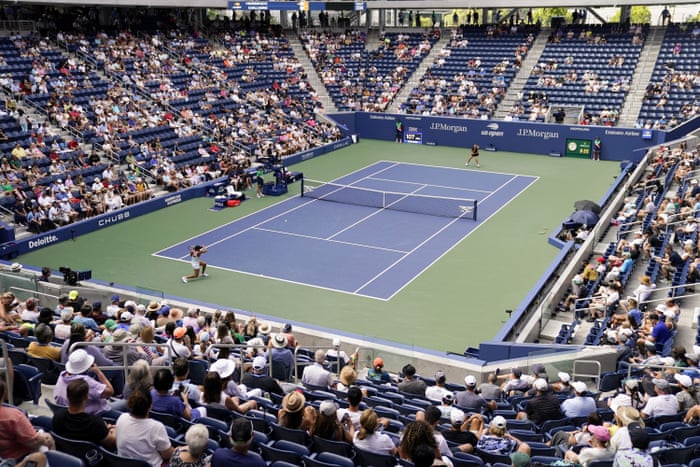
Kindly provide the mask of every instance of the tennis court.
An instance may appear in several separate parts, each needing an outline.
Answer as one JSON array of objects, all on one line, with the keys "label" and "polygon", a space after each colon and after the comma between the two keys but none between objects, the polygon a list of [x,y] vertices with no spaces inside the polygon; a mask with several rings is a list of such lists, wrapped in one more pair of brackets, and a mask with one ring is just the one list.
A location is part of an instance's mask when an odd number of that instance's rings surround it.
[{"label": "tennis court", "polygon": [[324,184],[306,182],[305,197],[292,197],[257,212],[156,252],[156,256],[188,263],[189,245],[206,244],[209,251],[205,259],[212,267],[381,300],[389,300],[436,261],[537,180],[532,176],[387,161],[380,161]]}]

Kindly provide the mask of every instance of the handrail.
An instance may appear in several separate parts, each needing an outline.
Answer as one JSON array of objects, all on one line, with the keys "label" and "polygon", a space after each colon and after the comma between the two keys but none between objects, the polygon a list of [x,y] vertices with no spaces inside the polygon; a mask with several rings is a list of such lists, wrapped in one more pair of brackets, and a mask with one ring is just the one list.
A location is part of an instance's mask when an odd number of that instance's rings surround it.
[{"label": "handrail", "polygon": [[47,297],[53,299],[58,300],[59,296],[30,289],[15,286],[11,286],[9,289],[12,291],[23,292],[28,293],[34,295],[39,295]]},{"label": "handrail", "polygon": [[0,340],[0,346],[2,350],[2,366],[0,366],[0,371],[5,379],[7,391],[6,397],[9,404],[14,405],[13,386],[12,368],[11,360],[8,353],[7,344],[5,340]]}]

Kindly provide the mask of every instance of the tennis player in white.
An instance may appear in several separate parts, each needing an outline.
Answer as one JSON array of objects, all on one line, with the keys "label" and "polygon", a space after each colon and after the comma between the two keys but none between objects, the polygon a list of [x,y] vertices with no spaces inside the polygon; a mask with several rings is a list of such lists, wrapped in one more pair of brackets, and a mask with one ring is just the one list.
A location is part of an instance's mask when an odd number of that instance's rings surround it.
[{"label": "tennis player in white", "polygon": [[194,271],[192,275],[184,276],[182,278],[183,283],[187,283],[189,280],[197,278],[201,275],[203,277],[208,277],[208,274],[206,272],[207,263],[201,260],[201,255],[207,252],[206,246],[200,245],[196,245],[190,248],[190,252],[189,252],[191,259],[191,264]]}]

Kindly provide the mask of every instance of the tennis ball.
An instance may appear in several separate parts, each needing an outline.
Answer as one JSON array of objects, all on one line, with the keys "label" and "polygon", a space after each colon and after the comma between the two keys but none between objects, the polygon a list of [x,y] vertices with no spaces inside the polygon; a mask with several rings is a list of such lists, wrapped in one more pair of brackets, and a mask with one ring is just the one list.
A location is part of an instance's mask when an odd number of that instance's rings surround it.
[{"label": "tennis ball", "polygon": [[284,221],[286,224],[288,222],[286,218]]}]

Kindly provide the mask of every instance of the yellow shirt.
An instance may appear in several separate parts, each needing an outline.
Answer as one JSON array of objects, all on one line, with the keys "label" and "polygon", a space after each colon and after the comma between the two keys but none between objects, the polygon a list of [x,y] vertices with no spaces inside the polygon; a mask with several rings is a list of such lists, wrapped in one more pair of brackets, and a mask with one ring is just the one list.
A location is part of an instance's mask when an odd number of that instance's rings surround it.
[{"label": "yellow shirt", "polygon": [[57,361],[60,361],[61,357],[61,348],[49,345],[41,345],[36,342],[31,342],[27,348],[27,352],[30,356],[35,357],[42,358],[46,358]]}]

